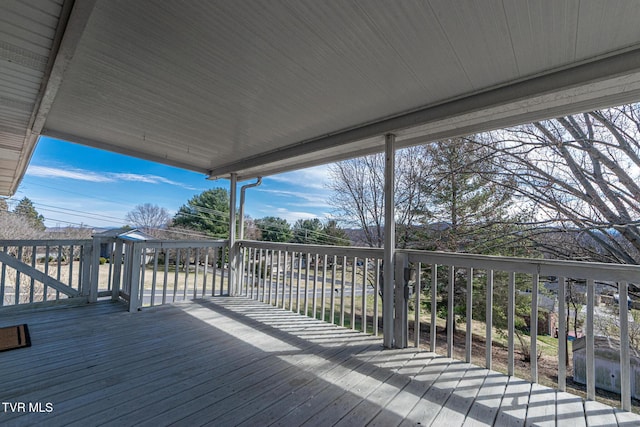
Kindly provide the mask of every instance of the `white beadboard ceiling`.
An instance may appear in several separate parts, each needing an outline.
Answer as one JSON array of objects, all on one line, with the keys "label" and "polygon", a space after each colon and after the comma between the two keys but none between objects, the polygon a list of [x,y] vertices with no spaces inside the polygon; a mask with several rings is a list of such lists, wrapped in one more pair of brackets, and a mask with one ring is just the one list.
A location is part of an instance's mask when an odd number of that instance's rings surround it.
[{"label": "white beadboard ceiling", "polygon": [[517,0],[361,0],[250,0],[172,1],[150,0],[3,0],[0,4],[0,194],[13,194],[22,178],[39,135],[46,135],[194,170],[213,177],[226,177],[235,171],[241,180],[383,150],[385,132],[394,132],[401,146],[636,100],[640,99],[640,10],[637,0],[561,0],[549,1]]}]

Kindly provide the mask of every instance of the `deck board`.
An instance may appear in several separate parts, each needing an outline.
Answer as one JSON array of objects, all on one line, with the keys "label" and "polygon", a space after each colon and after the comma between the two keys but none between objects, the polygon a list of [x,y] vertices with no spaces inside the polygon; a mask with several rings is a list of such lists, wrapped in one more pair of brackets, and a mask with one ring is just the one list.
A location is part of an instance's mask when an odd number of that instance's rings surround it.
[{"label": "deck board", "polygon": [[374,426],[445,425],[450,426],[501,425],[544,426],[559,425],[640,425],[638,416],[528,382],[416,349],[383,350],[380,339],[242,298],[215,297],[147,309],[131,314],[119,303],[102,302],[94,304],[49,307],[33,310],[13,310],[0,317],[0,326],[27,322],[31,331],[32,347],[0,353],[1,402],[52,403],[52,413],[0,412],[0,425],[90,426],[95,425],[201,425],[286,426],[369,425]]}]

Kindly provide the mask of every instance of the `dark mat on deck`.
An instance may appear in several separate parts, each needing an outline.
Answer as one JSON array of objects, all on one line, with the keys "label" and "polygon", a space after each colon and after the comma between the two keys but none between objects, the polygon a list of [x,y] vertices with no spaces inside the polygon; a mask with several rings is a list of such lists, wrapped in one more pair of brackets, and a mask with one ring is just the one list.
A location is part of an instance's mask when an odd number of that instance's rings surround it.
[{"label": "dark mat on deck", "polygon": [[0,351],[4,351],[31,346],[30,338],[27,324],[23,324],[0,328]]}]

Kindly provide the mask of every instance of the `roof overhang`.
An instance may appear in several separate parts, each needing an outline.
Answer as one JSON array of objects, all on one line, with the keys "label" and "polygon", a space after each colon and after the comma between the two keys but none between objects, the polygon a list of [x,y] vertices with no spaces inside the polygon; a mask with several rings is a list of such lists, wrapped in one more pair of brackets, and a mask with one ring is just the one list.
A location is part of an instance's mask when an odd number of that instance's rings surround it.
[{"label": "roof overhang", "polygon": [[0,194],[13,194],[23,176],[39,135],[45,135],[197,171],[216,179],[236,173],[241,180],[329,162],[383,150],[385,133],[394,133],[399,147],[640,100],[640,9],[634,3],[567,0],[547,3],[457,0],[452,2],[404,1],[391,4],[385,0],[355,1],[248,1],[180,2],[105,0],[43,0],[34,6],[27,2],[0,3],[0,16],[10,17],[0,27]]}]

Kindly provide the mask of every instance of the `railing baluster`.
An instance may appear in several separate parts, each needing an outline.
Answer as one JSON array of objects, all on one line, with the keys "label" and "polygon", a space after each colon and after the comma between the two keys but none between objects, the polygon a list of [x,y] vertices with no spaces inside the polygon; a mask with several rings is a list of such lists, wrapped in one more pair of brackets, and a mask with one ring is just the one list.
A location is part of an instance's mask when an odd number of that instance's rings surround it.
[{"label": "railing baluster", "polygon": [[[15,290],[14,288],[15,293],[14,297],[15,301],[15,305],[21,304],[20,303],[20,289],[21,279],[20,270],[16,270],[16,275]],[[17,258],[22,262],[22,258],[23,248],[24,247],[20,246],[18,248]]]},{"label": "railing baluster", "polygon": [[220,258],[220,248],[215,248],[213,251],[213,260],[211,263],[211,268],[213,272],[211,280],[211,295],[212,297],[216,295],[216,285],[218,281],[218,261]]},{"label": "railing baluster", "polygon": [[326,316],[325,301],[326,297],[325,293],[326,291],[325,286],[326,288],[327,274],[327,268],[328,256],[325,254],[323,258],[323,275],[321,295],[321,315],[322,321],[326,321]]},{"label": "railing baluster", "polygon": [[70,245],[69,265],[68,278],[68,286],[72,288],[73,288],[73,273],[74,253],[74,245]]},{"label": "railing baluster", "polygon": [[530,319],[530,356],[531,378],[531,382],[537,383],[538,381],[537,347],[538,327],[538,298],[539,276],[538,274],[532,274],[532,295]]},{"label": "railing baluster", "polygon": [[332,269],[331,292],[330,303],[330,323],[335,324],[335,295],[336,287],[337,265],[337,256],[335,255],[333,256]]},{"label": "railing baluster", "polygon": [[[29,302],[32,303],[34,302],[35,286],[35,280],[32,276],[30,282],[29,298]],[[36,268],[36,259],[37,247],[33,245],[32,249],[31,264],[32,268]]]},{"label": "railing baluster", "polygon": [[300,313],[300,309],[301,305],[300,303],[301,295],[301,280],[302,258],[302,252],[300,252],[296,255],[298,255],[297,264],[297,269],[296,292],[296,313]]},{"label": "railing baluster", "polygon": [[275,300],[274,304],[277,308],[279,305],[279,292],[280,272],[281,252],[282,251],[278,250],[277,255],[276,273],[275,282],[275,291],[274,300]]},{"label": "railing baluster", "polygon": [[[107,291],[113,291],[113,287],[114,265],[114,251],[111,251],[109,255],[109,260],[107,284]],[[50,247],[47,247],[47,252],[49,248]]]},{"label": "railing baluster", "polygon": [[494,270],[487,270],[486,301],[486,338],[485,340],[486,344],[485,367],[490,370],[492,369],[492,339],[493,317],[493,296],[494,274]]},{"label": "railing baluster", "polygon": [[[47,244],[45,248],[45,253],[44,274],[48,277],[49,275],[49,264],[50,250],[50,246]],[[47,284],[43,284],[43,301],[47,301],[48,299],[48,288]],[[0,295],[4,296],[4,292],[0,292]],[[2,301],[0,301],[0,306],[2,306]],[[4,279],[2,285],[3,287],[4,285]]]},{"label": "railing baluster", "polygon": [[262,299],[264,295],[263,284],[264,271],[263,266],[264,268],[263,259],[263,249],[259,249],[257,255],[257,269],[256,278],[257,282],[256,287],[256,299],[259,301],[263,301]]},{"label": "railing baluster", "polygon": [[373,324],[374,336],[379,336],[379,303],[380,281],[380,259],[376,257],[376,264],[374,286],[374,303]]},{"label": "railing baluster", "polygon": [[276,264],[276,281],[275,298],[275,302],[274,306],[280,308],[283,301],[283,296],[282,292],[284,288],[285,284],[284,276],[283,255],[282,250],[279,249],[277,253]]},{"label": "railing baluster", "polygon": [[472,327],[473,315],[472,307],[473,301],[473,268],[469,267],[467,269],[467,276],[466,314],[467,322],[466,321],[465,361],[470,364],[472,360],[472,339],[473,331]]},{"label": "railing baluster", "polygon": [[251,299],[257,299],[257,289],[258,282],[257,273],[258,259],[257,261],[258,252],[256,248],[253,248],[251,252],[252,267],[251,269],[252,273],[251,278],[251,293],[250,295]]},{"label": "railing baluster", "polygon": [[141,246],[140,259],[134,261],[140,264],[140,271],[139,294],[139,307],[144,306],[145,280],[146,264],[146,259],[147,249],[145,246]]},{"label": "railing baluster", "polygon": [[309,286],[311,254],[307,252],[306,254],[305,263],[305,282],[304,305],[304,315],[308,317],[308,302]]},{"label": "railing baluster", "polygon": [[272,304],[273,290],[274,257],[274,251],[273,249],[269,251],[269,262],[268,275],[269,279],[268,294],[268,301],[267,299],[268,304]]},{"label": "railing baluster", "polygon": [[314,319],[317,318],[317,293],[318,273],[318,269],[319,255],[315,253],[314,258],[314,274],[313,289],[312,312],[312,316]]},{"label": "railing baluster", "polygon": [[[151,297],[150,302],[151,306],[154,306],[155,304],[156,282],[157,278],[158,262],[158,249],[154,247],[153,251],[154,257],[154,264],[152,276],[152,282]],[[147,255],[142,255],[145,256]]]},{"label": "railing baluster", "polygon": [[[5,289],[6,289],[5,283],[6,277],[6,264],[2,262],[2,267],[0,275],[0,306],[4,306],[5,304],[5,299],[6,293]],[[8,246],[4,246],[3,251],[5,254],[8,253]]]},{"label": "railing baluster", "polygon": [[[61,281],[61,272],[62,252],[62,245],[58,245],[57,266],[57,270],[56,277],[58,281]],[[60,293],[57,289],[55,293],[56,294],[55,301],[59,300],[59,297]]]},{"label": "railing baluster", "polygon": [[187,248],[185,252],[185,260],[184,264],[185,270],[185,276],[183,294],[183,300],[187,300],[188,285],[190,273],[191,249],[192,248]]},{"label": "railing baluster", "polygon": [[163,282],[162,301],[162,305],[166,304],[167,291],[168,285],[169,260],[169,249],[165,249],[164,252],[164,269]]},{"label": "railing baluster", "polygon": [[173,294],[172,298],[172,302],[175,302],[177,296],[179,279],[180,249],[177,248],[176,251],[175,265],[174,278]]},{"label": "railing baluster", "polygon": [[368,258],[364,258],[363,261],[362,287],[362,320],[361,318],[362,325],[361,329],[363,333],[367,333],[367,288],[368,266]]},{"label": "railing baluster", "polygon": [[631,411],[631,382],[629,333],[628,308],[628,284],[625,280],[619,283],[619,302],[620,324],[620,369],[621,391],[621,405],[623,410],[627,411]]},{"label": "railing baluster", "polygon": [[508,328],[508,365],[507,369],[509,377],[514,375],[514,346],[515,324],[515,272],[509,272],[508,297],[507,318]]},{"label": "railing baluster", "polygon": [[595,400],[595,363],[594,352],[595,348],[594,337],[594,329],[593,325],[594,321],[595,291],[595,282],[592,278],[587,281],[587,304],[586,335],[586,372],[587,400]]},{"label": "railing baluster", "polygon": [[566,369],[567,347],[567,337],[566,312],[566,283],[564,277],[558,277],[558,312],[559,314],[558,325],[558,388],[561,392],[566,390]]},{"label": "railing baluster", "polygon": [[435,353],[436,349],[437,327],[437,299],[438,269],[438,265],[434,263],[431,266],[431,313],[430,336],[430,351]]},{"label": "railing baluster", "polygon": [[207,280],[208,276],[209,254],[211,248],[209,247],[205,247],[205,258],[203,267],[204,267],[203,271],[202,292],[201,294],[203,298],[204,297],[206,296]]},{"label": "railing baluster", "polygon": [[296,253],[292,251],[290,255],[291,261],[290,275],[289,286],[289,311],[293,311],[293,307],[294,295],[293,291],[294,285],[294,276],[296,257]]},{"label": "railing baluster", "polygon": [[286,308],[286,296],[287,282],[288,264],[289,252],[285,250],[284,253],[283,267],[282,286],[282,303],[281,308],[284,309]]},{"label": "railing baluster", "polygon": [[343,257],[342,268],[341,280],[340,303],[340,326],[344,327],[345,313],[345,306],[344,295],[345,291],[346,271],[347,257],[345,256]]},{"label": "railing baluster", "polygon": [[357,261],[358,258],[354,256],[353,259],[352,268],[351,291],[351,329],[354,330],[356,329],[356,314],[355,310],[356,304],[355,305],[356,299],[356,295],[355,291],[356,285]]},{"label": "railing baluster", "polygon": [[447,357],[452,358],[453,356],[454,337],[455,319],[454,311],[455,285],[455,269],[453,265],[450,265],[449,268],[448,287],[447,320]]},{"label": "railing baluster", "polygon": [[416,266],[416,278],[414,290],[415,294],[415,301],[414,312],[415,316],[414,321],[414,347],[419,348],[420,346],[421,318],[421,275],[422,265],[419,261]]},{"label": "railing baluster", "polygon": [[193,289],[193,299],[197,298],[197,287],[199,271],[200,253],[200,248],[195,248],[194,270]]},{"label": "railing baluster", "polygon": [[113,273],[112,294],[111,301],[118,301],[121,295],[120,293],[123,286],[123,265],[124,261],[123,254],[123,241],[119,241],[115,243],[114,258]]}]

